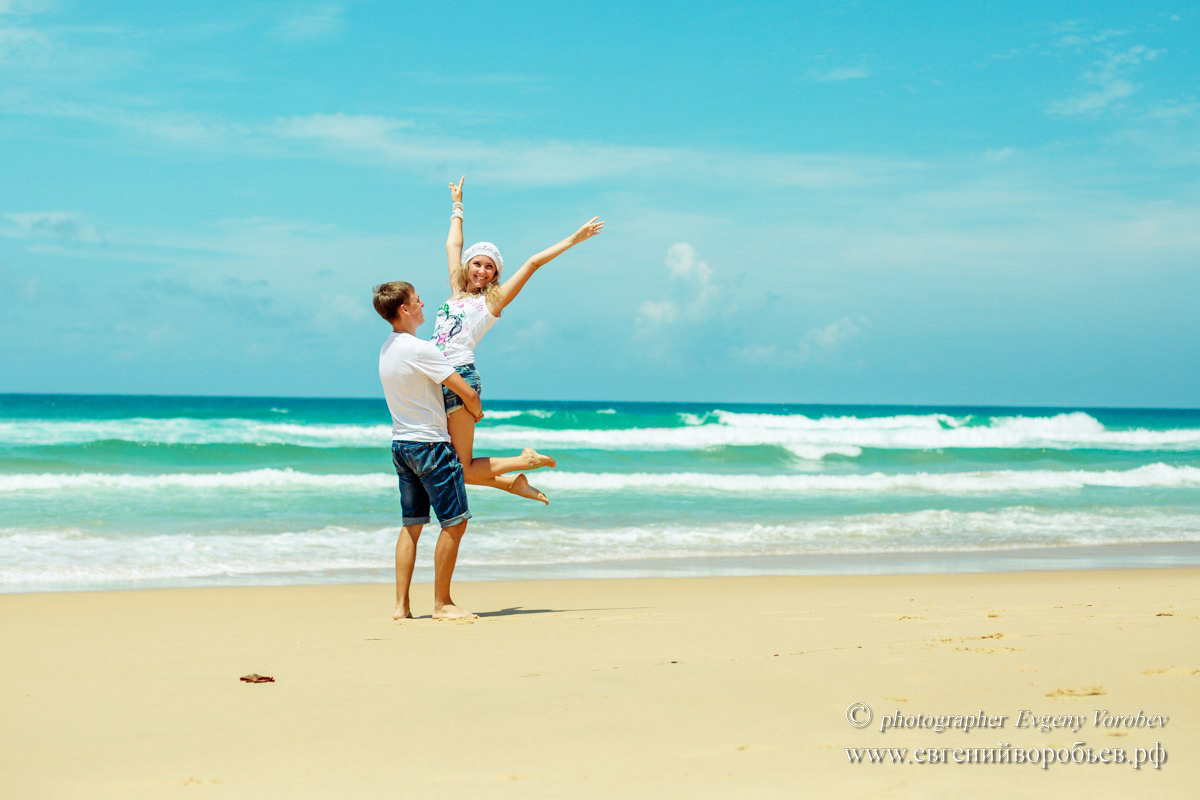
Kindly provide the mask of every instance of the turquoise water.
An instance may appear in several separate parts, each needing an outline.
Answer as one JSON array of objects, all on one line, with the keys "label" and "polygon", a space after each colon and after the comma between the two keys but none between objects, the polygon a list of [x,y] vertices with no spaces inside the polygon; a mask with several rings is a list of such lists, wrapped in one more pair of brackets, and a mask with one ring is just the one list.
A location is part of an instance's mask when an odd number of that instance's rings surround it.
[{"label": "turquoise water", "polygon": [[[531,445],[558,458],[559,468],[529,474],[553,501],[549,508],[490,489],[469,489],[473,518],[459,564],[463,577],[758,573],[982,567],[1002,555],[1005,569],[1045,563],[1046,554],[1102,554],[1104,565],[1152,563],[1200,563],[1200,410],[835,406],[495,401],[477,431],[476,454],[501,455]],[[0,587],[7,591],[163,586],[387,580],[400,506],[388,447],[389,417],[382,399],[343,399],[0,395]],[[419,579],[428,575],[431,541],[418,564]]]}]

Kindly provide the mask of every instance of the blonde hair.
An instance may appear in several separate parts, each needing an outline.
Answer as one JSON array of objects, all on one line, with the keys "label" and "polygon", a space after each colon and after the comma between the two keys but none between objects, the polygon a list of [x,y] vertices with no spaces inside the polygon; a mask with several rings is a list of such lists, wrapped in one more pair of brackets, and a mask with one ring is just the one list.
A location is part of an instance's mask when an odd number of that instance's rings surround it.
[{"label": "blonde hair", "polygon": [[498,301],[500,294],[500,284],[501,266],[493,261],[495,271],[493,278],[478,291],[472,291],[468,290],[469,267],[468,263],[461,263],[454,273],[455,297],[473,294],[483,294],[486,302],[490,305]]}]

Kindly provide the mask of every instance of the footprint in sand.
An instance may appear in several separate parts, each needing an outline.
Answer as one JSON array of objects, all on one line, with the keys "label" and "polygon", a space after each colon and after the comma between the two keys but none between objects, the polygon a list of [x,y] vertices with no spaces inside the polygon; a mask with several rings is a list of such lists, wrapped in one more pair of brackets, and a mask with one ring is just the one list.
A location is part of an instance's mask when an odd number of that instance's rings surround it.
[{"label": "footprint in sand", "polygon": [[938,639],[937,643],[951,643],[972,641],[981,640],[998,640],[1004,638],[1005,635],[1002,631],[989,634],[970,637],[955,637]]},{"label": "footprint in sand", "polygon": [[1105,695],[1108,691],[1103,687],[1088,687],[1086,688],[1056,689],[1045,694],[1046,697],[1054,698],[1065,697],[1084,697]]},{"label": "footprint in sand", "polygon": [[1172,667],[1165,667],[1163,668],[1149,668],[1142,671],[1142,675],[1173,675],[1188,676],[1200,674],[1200,668]]}]

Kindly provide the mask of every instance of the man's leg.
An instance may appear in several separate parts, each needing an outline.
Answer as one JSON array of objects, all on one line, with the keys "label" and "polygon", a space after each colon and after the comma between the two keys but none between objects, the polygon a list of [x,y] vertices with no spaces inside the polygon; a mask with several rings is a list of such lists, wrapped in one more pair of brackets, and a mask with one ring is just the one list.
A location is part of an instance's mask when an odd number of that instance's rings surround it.
[{"label": "man's leg", "polygon": [[396,605],[393,618],[397,620],[412,618],[409,596],[409,589],[414,568],[417,543],[423,526],[420,524],[404,525],[397,539],[395,559],[396,583]]},{"label": "man's leg", "polygon": [[436,619],[476,619],[477,615],[460,608],[453,602],[450,592],[451,581],[457,558],[459,544],[467,526],[466,520],[443,529],[436,544],[434,559],[435,576],[434,581],[434,608],[432,616]]},{"label": "man's leg", "polygon": [[401,531],[396,544],[396,604],[393,615],[394,619],[411,618],[409,588],[413,572],[417,542],[423,526],[429,521],[430,499],[418,475],[413,469],[412,463],[414,451],[418,456],[424,449],[420,443],[393,442],[392,447],[393,464],[397,472],[403,518]]}]

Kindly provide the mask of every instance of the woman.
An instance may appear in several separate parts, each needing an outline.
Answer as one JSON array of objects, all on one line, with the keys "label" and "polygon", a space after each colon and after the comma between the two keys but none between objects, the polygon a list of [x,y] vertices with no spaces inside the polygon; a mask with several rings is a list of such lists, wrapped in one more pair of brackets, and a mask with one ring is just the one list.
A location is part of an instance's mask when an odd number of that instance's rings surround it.
[{"label": "woman", "polygon": [[[605,223],[594,217],[565,239],[531,257],[504,284],[499,283],[504,261],[495,244],[480,241],[463,251],[463,176],[457,184],[449,183],[453,206],[446,246],[451,296],[438,311],[433,341],[459,373],[478,393],[482,384],[475,368],[475,347],[536,271],[572,246],[601,232]],[[529,484],[525,475],[510,476],[503,473],[519,470],[556,466],[553,459],[528,448],[516,458],[473,458],[473,445],[476,420],[468,413],[462,413],[462,402],[455,393],[443,389],[450,435],[469,484],[492,486],[548,504],[544,494]]]}]

